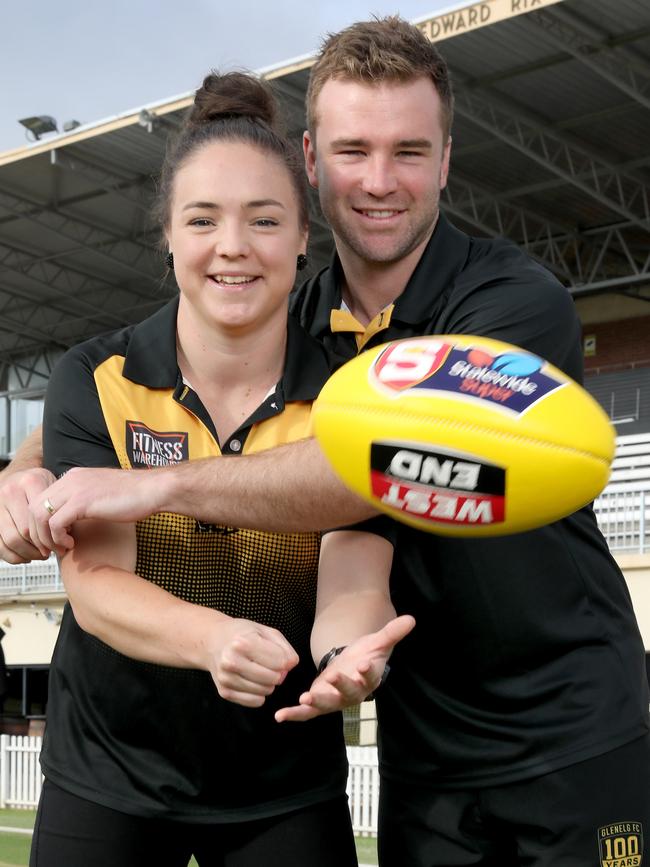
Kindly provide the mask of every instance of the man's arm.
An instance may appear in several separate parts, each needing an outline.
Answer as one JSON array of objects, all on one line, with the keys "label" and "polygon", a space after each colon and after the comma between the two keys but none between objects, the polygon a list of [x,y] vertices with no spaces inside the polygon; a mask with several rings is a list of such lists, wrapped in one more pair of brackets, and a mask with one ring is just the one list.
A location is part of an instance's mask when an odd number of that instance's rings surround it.
[{"label": "man's arm", "polygon": [[381,536],[366,532],[352,531],[338,531],[326,535],[323,540],[319,570],[317,610],[311,640],[312,653],[316,665],[332,648],[345,648],[334,656],[322,673],[317,676],[309,690],[300,696],[299,705],[279,710],[275,716],[277,721],[303,721],[362,702],[380,684],[386,665],[394,646],[412,630],[415,624],[414,618],[408,615],[397,617],[389,595],[389,581],[393,550],[392,545]]},{"label": "man's arm", "polygon": [[180,599],[134,573],[136,553],[134,525],[85,521],[74,528],[77,545],[61,559],[61,572],[75,617],[80,627],[121,653],[135,659],[180,668],[191,668],[210,671],[221,697],[248,707],[258,707],[298,662],[297,654],[279,631],[252,621],[230,617],[218,611]]},{"label": "man's arm", "polygon": [[42,503],[45,489],[54,481],[54,476],[48,471],[42,468],[42,432],[39,426],[22,442],[11,464],[0,473],[0,558],[12,564],[28,562],[34,559],[47,559],[51,550],[42,544],[31,522],[30,503]]},{"label": "man's arm", "polygon": [[1,476],[33,468],[41,468],[43,463],[42,436],[42,427],[39,425],[23,440],[9,466],[2,472]]},{"label": "man's arm", "polygon": [[[67,529],[77,521],[86,518],[132,523],[157,512],[171,512],[188,515],[204,522],[283,532],[318,530],[354,523],[375,514],[372,508],[348,490],[337,478],[314,440],[306,439],[253,455],[210,458],[158,469],[129,471],[80,468],[72,469],[45,491],[40,502],[34,503],[33,512],[40,544],[44,547],[61,546],[69,549],[75,543]],[[46,497],[56,510],[51,518],[41,502]]]}]

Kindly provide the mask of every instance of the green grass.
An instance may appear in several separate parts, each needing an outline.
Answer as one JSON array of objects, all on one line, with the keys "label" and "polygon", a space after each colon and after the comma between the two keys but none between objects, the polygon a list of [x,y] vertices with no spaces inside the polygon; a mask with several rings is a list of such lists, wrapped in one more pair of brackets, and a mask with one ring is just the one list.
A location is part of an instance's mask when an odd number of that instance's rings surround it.
[{"label": "green grass", "polygon": [[377,854],[377,843],[376,838],[368,837],[356,837],[356,844],[358,859],[360,863],[365,864],[375,865],[378,863]]},{"label": "green grass", "polygon": [[0,826],[8,827],[27,828],[33,828],[36,814],[35,810],[0,809]]},{"label": "green grass", "polygon": [[[28,864],[32,836],[18,833],[14,834],[2,831],[0,835],[0,867],[24,867]],[[14,827],[20,829],[33,828],[36,812],[35,810],[0,809],[0,827]]]},{"label": "green grass", "polygon": [[31,842],[31,836],[23,834],[2,832],[0,834],[0,867],[25,867],[28,865]]},{"label": "green grass", "polygon": [[[27,867],[31,842],[31,837],[24,834],[5,832],[0,832],[0,867]],[[36,812],[31,810],[0,809],[0,827],[33,828]],[[371,864],[377,864],[376,845],[376,839],[367,837],[356,837],[357,850],[360,863]],[[197,863],[193,857],[187,867],[198,867]]]}]

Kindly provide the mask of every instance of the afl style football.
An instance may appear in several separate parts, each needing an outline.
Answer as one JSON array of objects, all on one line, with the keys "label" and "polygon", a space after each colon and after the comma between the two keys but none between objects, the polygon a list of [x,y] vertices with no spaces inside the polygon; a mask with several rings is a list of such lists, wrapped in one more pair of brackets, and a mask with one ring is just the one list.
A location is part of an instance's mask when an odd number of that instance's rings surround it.
[{"label": "afl style football", "polygon": [[340,368],[325,385],[314,407],[314,429],[321,447],[333,468],[346,485],[378,509],[421,530],[457,536],[484,536],[517,533],[558,520],[593,500],[607,483],[615,447],[615,432],[604,410],[580,385],[541,358],[515,346],[487,338],[464,335],[442,335],[398,340],[364,352]]}]

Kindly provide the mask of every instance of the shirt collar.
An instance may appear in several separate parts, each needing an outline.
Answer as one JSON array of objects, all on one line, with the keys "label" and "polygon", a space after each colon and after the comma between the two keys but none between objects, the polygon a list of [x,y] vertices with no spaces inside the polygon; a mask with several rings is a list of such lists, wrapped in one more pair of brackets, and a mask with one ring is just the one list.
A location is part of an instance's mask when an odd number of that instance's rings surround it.
[{"label": "shirt collar", "polygon": [[340,308],[342,301],[342,292],[343,274],[341,264],[335,249],[328,266],[313,277],[306,288],[307,294],[316,299],[309,304],[310,309],[305,311],[301,320],[303,326],[308,327],[311,334],[318,336],[328,334],[330,330],[330,316],[331,310]]},{"label": "shirt collar", "polygon": [[[430,315],[433,300],[446,290],[463,267],[468,255],[470,243],[469,237],[454,227],[440,211],[434,231],[419,261],[404,290],[395,300],[392,320],[414,325]],[[318,288],[318,297],[312,313],[312,333],[319,335],[330,332],[330,310],[341,308],[342,298],[343,271],[338,255],[334,252],[329,267],[313,278],[313,288]]]},{"label": "shirt collar", "polygon": [[124,377],[138,384],[153,388],[175,388],[179,379],[179,374],[176,355],[176,323],[179,300],[177,296],[155,313],[133,328],[126,355],[123,370]]},{"label": "shirt collar", "polygon": [[331,359],[320,343],[308,334],[293,317],[289,315],[287,333],[287,348],[284,371],[281,381],[285,401],[310,401],[315,399],[337,363],[335,359]]},{"label": "shirt collar", "polygon": [[[151,316],[134,327],[126,354],[123,370],[124,377],[138,384],[151,388],[175,388],[182,381],[177,363],[176,348],[176,323],[178,308],[178,296]],[[287,330],[287,347],[284,371],[280,382],[285,401],[314,400],[331,372],[332,366],[327,354],[320,344],[306,333],[294,318],[289,316]]]}]

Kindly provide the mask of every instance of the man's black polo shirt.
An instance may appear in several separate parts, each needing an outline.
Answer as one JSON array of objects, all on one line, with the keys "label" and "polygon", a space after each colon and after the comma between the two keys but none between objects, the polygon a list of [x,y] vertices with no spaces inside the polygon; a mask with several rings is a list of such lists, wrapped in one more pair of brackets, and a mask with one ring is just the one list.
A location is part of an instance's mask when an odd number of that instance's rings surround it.
[{"label": "man's black polo shirt", "polygon": [[[396,649],[391,660],[391,674],[378,696],[382,775],[392,779],[449,788],[495,785],[536,776],[602,753],[644,734],[648,727],[648,699],[644,651],[625,582],[596,525],[592,510],[587,507],[570,517],[536,531],[506,537],[466,540],[428,534],[382,517],[373,526],[396,545],[390,590],[398,613],[414,613],[418,626]],[[294,296],[291,308],[306,328],[329,348],[348,358],[360,348],[419,334],[473,333],[513,343],[545,358],[579,381],[581,377],[580,326],[569,294],[552,275],[507,241],[475,240],[458,231],[441,215],[431,240],[402,295],[362,336],[342,329],[351,324],[347,314],[336,312],[341,305],[340,266],[337,259]]]}]

